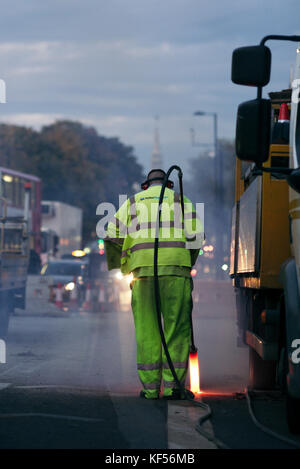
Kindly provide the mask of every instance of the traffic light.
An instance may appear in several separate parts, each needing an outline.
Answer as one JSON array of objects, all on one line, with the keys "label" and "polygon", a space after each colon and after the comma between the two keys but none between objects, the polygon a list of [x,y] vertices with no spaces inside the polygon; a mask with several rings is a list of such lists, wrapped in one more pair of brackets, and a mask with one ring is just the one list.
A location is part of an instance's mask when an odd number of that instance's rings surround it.
[{"label": "traffic light", "polygon": [[100,255],[104,255],[105,251],[104,250],[104,240],[102,239],[98,239],[98,247],[99,253]]}]

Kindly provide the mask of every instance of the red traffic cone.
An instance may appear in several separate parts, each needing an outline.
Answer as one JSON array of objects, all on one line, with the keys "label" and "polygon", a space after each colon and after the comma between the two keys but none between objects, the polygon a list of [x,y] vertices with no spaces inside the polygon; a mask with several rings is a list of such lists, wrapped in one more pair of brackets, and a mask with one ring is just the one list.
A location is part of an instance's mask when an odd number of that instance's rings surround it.
[{"label": "red traffic cone", "polygon": [[63,299],[62,288],[62,284],[59,282],[56,287],[55,292],[55,304],[59,309],[63,309]]},{"label": "red traffic cone", "polygon": [[290,120],[288,107],[287,103],[282,103],[280,107],[279,116],[278,115],[278,120],[274,125],[272,135],[272,144],[276,144],[285,145],[289,144],[289,124]]},{"label": "red traffic cone", "polygon": [[287,103],[282,103],[280,107],[280,110],[278,120],[279,123],[285,122],[289,122],[290,120],[289,112]]},{"label": "red traffic cone", "polygon": [[92,310],[91,293],[91,287],[90,283],[88,283],[86,288],[85,297],[85,301],[83,305],[83,309],[86,311],[90,311]]}]

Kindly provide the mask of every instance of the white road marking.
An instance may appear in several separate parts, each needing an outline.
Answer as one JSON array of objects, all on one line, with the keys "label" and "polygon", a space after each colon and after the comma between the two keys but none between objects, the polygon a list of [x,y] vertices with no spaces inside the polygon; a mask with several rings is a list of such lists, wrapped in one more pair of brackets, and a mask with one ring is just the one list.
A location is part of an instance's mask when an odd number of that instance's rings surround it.
[{"label": "white road marking", "polygon": [[29,374],[33,373],[38,370],[40,370],[43,365],[43,364],[40,363],[39,365],[35,365],[31,367],[27,367],[22,370],[22,373],[25,374]]},{"label": "white road marking", "polygon": [[49,384],[45,384],[43,385],[17,385],[13,387],[16,389],[54,389],[65,389],[77,391],[84,391],[88,393],[93,392],[98,390],[95,388],[89,388],[82,386],[71,385]]},{"label": "white road marking", "polygon": [[0,383],[0,391],[5,389],[11,386],[13,384],[11,383]]},{"label": "white road marking", "polygon": [[[204,410],[185,401],[168,401],[168,418],[167,422],[168,442],[168,449],[217,449],[217,446],[199,433],[195,428],[197,421],[205,412]],[[210,422],[205,422],[203,427],[207,432],[213,436],[213,429]]]}]

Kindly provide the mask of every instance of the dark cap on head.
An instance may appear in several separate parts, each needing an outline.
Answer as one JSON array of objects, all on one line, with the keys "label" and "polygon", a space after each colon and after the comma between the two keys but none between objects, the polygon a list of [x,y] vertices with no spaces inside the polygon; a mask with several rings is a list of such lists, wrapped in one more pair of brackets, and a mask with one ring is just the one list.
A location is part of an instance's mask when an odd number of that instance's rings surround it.
[{"label": "dark cap on head", "polygon": [[[165,171],[161,169],[153,169],[148,173],[147,180],[141,184],[141,189],[146,190],[150,186],[153,184],[163,184],[164,179],[166,175]],[[168,180],[167,183],[167,187],[171,189],[173,189],[174,185],[172,181]]]},{"label": "dark cap on head", "polygon": [[[148,174],[147,178],[148,180],[151,179],[160,178],[164,178],[166,174],[164,170],[160,169],[152,169]],[[158,182],[160,181],[155,181]]]}]

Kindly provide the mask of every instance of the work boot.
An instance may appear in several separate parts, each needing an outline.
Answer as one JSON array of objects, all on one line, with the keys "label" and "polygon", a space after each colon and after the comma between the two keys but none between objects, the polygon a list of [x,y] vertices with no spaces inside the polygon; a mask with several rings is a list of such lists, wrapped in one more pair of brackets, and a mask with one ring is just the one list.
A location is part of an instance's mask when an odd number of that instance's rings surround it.
[{"label": "work boot", "polygon": [[163,399],[170,400],[179,400],[194,399],[194,395],[191,391],[187,390],[186,389],[184,393],[180,390],[175,388],[173,390],[172,388],[172,393],[163,396]]},{"label": "work boot", "polygon": [[144,399],[154,400],[158,400],[159,398],[159,396],[157,395],[151,395],[147,394],[144,390],[141,390],[139,396]]}]

